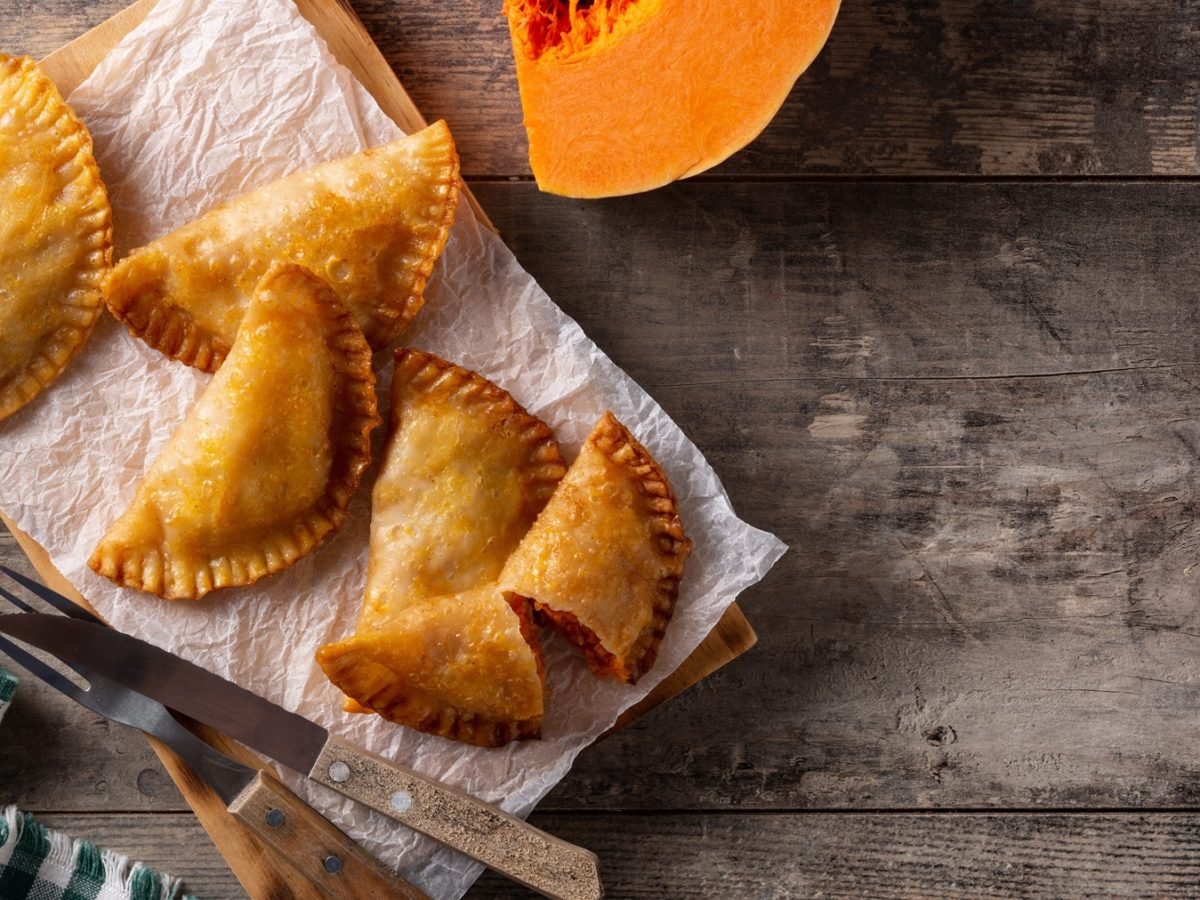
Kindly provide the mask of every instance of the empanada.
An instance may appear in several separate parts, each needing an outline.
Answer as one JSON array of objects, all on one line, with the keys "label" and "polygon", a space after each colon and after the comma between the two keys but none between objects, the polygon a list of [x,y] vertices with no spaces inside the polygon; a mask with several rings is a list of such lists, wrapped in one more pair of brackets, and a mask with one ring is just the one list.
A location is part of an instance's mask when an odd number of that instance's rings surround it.
[{"label": "empanada", "polygon": [[105,283],[105,299],[111,311],[136,335],[165,354],[206,371],[215,371],[228,353],[253,290],[269,265],[280,258],[301,264],[330,284],[353,314],[373,349],[388,345],[408,326],[423,304],[425,284],[448,236],[459,194],[458,157],[446,123],[439,122],[414,135],[292,175],[244,195],[132,253],[118,264]]},{"label": "empanada", "polygon": [[319,649],[316,659],[336,687],[387,719],[431,733],[484,746],[498,746],[515,739],[538,737],[542,723],[544,673],[541,653],[526,599],[506,594],[492,584],[469,591],[421,600],[406,607],[381,626]]},{"label": "empanada", "polygon": [[580,647],[594,672],[633,683],[652,666],[677,598],[679,583],[692,544],[683,533],[675,498],[664,472],[646,450],[611,413],[604,414],[539,517],[506,564],[499,580],[502,588],[532,599],[540,615]]},{"label": "empanada", "polygon": [[397,352],[391,391],[391,428],[382,466],[373,491],[369,566],[366,594],[358,625],[360,631],[376,627],[419,599],[471,589],[494,581],[509,556],[547,502],[566,470],[553,434],[544,423],[521,408],[509,394],[481,376],[425,352],[403,348]]},{"label": "empanada", "polygon": [[213,589],[245,585],[284,568],[315,548],[339,526],[370,457],[370,432],[378,423],[370,350],[352,315],[327,285],[300,266],[276,263],[262,279],[247,310],[229,357],[141,481],[130,507],[105,534],[88,563],[94,570],[118,583],[173,599],[198,599]]},{"label": "empanada", "polygon": [[15,59],[0,53],[0,421],[24,406],[58,375],[82,347],[94,327],[101,305],[100,283],[112,262],[111,210],[94,157],[91,138],[47,76],[28,58]]}]

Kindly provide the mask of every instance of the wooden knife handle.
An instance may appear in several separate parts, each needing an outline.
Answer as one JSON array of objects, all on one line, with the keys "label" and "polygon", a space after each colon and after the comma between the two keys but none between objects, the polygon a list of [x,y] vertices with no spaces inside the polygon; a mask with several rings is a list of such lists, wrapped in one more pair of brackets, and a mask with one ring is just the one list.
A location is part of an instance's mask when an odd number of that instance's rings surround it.
[{"label": "wooden knife handle", "polygon": [[330,736],[309,777],[441,842],[536,891],[559,900],[600,900],[603,896],[598,859],[592,852],[554,837],[462,791],[385,760]]},{"label": "wooden knife handle", "polygon": [[260,770],[255,779],[228,805],[229,812],[282,855],[326,896],[338,900],[375,900],[379,898],[400,898],[404,900],[429,900],[428,896],[386,869],[358,845],[269,774]]}]

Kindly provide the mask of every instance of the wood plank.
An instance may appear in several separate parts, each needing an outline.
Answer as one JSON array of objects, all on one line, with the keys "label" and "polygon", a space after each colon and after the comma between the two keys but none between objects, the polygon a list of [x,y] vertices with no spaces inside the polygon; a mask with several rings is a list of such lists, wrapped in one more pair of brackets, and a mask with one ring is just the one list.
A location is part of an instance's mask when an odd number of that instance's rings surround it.
[{"label": "wood plank", "polygon": [[[871,897],[1002,897],[1057,898],[1069,896],[1192,897],[1200,874],[1200,818],[1195,814],[868,814],[634,815],[535,814],[534,823],[599,850],[610,896],[625,898]],[[195,820],[185,815],[88,815],[56,813],[38,816],[44,823],[135,857],[185,879],[186,888],[200,897],[239,900],[247,896],[226,869]],[[532,898],[537,896],[489,873],[472,889],[467,898]]]},{"label": "wood plank", "polygon": [[[938,898],[1193,897],[1200,874],[1200,818],[1194,815],[744,815],[650,816],[645,815],[535,815],[539,825],[595,848],[601,856],[609,895],[626,900],[676,898]],[[535,896],[486,874],[467,897],[521,900]]]},{"label": "wood plank", "polygon": [[[720,177],[823,175],[1200,175],[1200,83],[1192,56],[1200,25],[1194,4],[1133,0],[1118,4],[1073,0],[1056,3],[1012,3],[1007,0],[905,0],[899,3],[846,0],[828,46],[794,90],[776,119],[756,142],[715,171]],[[432,118],[447,117],[459,141],[468,178],[527,176],[526,146],[506,24],[495,0],[466,0],[447,9],[421,0],[355,0],[352,4],[422,110]],[[22,6],[22,15],[0,19],[0,48],[42,56],[120,7],[119,0],[86,5],[76,0],[39,0]]]},{"label": "wood plank", "polygon": [[[714,172],[721,177],[806,175],[1105,175],[1198,174],[1199,86],[1193,54],[1200,23],[1194,3],[1163,3],[1152,0],[1102,4],[1081,0],[1053,3],[1014,3],[1003,0],[907,0],[897,3],[845,0],[829,43],[810,71],[802,77],[778,116],[758,140]],[[472,0],[454,5],[454,15],[421,0],[355,0],[356,9],[422,109],[432,116],[448,115],[463,145],[464,171],[471,176],[527,175],[526,146],[506,24],[493,0]]]},{"label": "wood plank", "polygon": [[673,385],[798,379],[969,378],[1194,365],[1200,314],[1191,289],[1200,277],[1194,223],[1200,219],[1200,191],[1189,183],[837,183],[813,184],[679,184],[651,194],[586,204],[541,194],[530,184],[483,184],[477,191],[523,265],[615,360],[652,393]]},{"label": "wood plank", "polygon": [[[1200,668],[1195,656],[1197,418],[1194,290],[1200,271],[1192,246],[1200,191],[1186,184],[1026,185],[709,185],[679,186],[633,203],[572,204],[541,196],[529,185],[486,185],[480,193],[523,262],[637,379],[648,386],[711,458],[743,516],[780,534],[793,548],[769,579],[742,599],[764,636],[755,654],[579,759],[574,776],[547,800],[551,807],[822,807],[1186,805],[1196,801],[1194,747]],[[674,237],[654,225],[672,216]]]},{"label": "wood plank", "polygon": [[[1129,814],[1031,815],[635,815],[537,814],[533,821],[601,851],[609,894],[622,898],[780,898],[784,896],[985,898],[1061,898],[1065,896],[1193,896],[1200,871],[1200,818],[1195,815]],[[185,878],[186,888],[205,899],[238,900],[246,897],[192,818],[180,815],[99,815],[56,814],[39,816],[42,821]],[[494,875],[484,875],[467,898],[526,899],[536,895]]]}]

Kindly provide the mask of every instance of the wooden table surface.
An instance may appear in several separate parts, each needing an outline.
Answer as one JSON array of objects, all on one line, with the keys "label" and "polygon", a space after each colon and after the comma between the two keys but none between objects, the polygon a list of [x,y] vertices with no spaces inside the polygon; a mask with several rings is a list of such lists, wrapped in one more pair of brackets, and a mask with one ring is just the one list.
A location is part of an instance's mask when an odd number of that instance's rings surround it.
[{"label": "wooden table surface", "polygon": [[[584,754],[533,821],[600,854],[612,897],[1195,895],[1200,887],[1200,370],[1196,354],[1200,317],[1200,3],[1195,0],[846,0],[830,43],[759,141],[710,174],[644,196],[584,203],[541,195],[530,180],[501,0],[355,0],[353,5],[425,114],[450,120],[471,186],[519,258],[565,310],[656,397],[709,456],[743,517],[782,536],[794,548],[742,605],[760,635],[759,647],[706,682]],[[244,896],[142,739],[25,681],[0,738],[0,796],[57,825],[181,874],[202,898]],[[0,49],[43,55],[117,11],[124,0],[9,0],[0,3]],[[499,878],[485,875],[472,897],[528,897]],[[20,561],[14,543],[3,537],[0,560]]]}]

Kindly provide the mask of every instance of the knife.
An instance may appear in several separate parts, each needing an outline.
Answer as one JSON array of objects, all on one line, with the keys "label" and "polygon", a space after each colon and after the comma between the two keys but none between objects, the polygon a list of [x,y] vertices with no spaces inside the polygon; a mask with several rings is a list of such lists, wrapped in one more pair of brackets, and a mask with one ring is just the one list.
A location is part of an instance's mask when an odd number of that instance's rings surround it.
[{"label": "knife", "polygon": [[405,900],[429,900],[426,894],[386,870],[359,846],[265,771],[253,769],[225,756],[183,727],[162,704],[77,664],[71,666],[89,683],[86,691],[52,667],[1,637],[0,650],[40,679],[104,718],[139,729],[167,745],[225,802],[227,811],[291,864],[326,896],[340,900],[376,900],[384,896]]},{"label": "knife", "polygon": [[595,854],[552,836],[460,790],[350,745],[316,724],[191,663],[136,638],[117,632],[48,588],[4,568],[4,572],[72,617],[34,613],[0,616],[0,631],[90,670],[145,695],[178,712],[221,731],[287,767],[447,845],[534,890],[560,900],[596,900],[604,896]]}]

